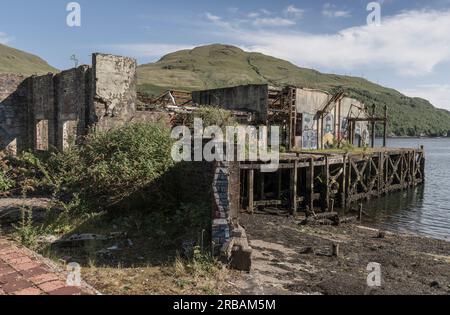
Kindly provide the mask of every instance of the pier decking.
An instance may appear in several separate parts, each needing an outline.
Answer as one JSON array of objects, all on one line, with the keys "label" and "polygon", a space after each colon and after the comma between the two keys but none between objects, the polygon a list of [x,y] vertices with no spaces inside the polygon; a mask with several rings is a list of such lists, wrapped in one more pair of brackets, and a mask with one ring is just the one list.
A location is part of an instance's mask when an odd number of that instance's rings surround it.
[{"label": "pier decking", "polygon": [[364,150],[360,149],[352,152],[334,151],[319,151],[282,154],[280,158],[280,166],[278,171],[273,173],[264,173],[260,171],[263,163],[253,162],[244,162],[239,164],[240,172],[240,208],[252,212],[259,207],[277,206],[289,209],[292,214],[302,211],[307,213],[311,210],[332,211],[335,207],[346,208],[357,201],[377,197],[421,184],[424,180],[425,157],[423,148],[417,149],[401,149],[373,148]]}]

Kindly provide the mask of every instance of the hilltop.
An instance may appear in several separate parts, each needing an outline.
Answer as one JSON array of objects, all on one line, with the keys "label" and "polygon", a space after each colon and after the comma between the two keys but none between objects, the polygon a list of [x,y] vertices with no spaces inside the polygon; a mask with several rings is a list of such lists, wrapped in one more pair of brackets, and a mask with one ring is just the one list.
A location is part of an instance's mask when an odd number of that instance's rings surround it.
[{"label": "hilltop", "polygon": [[26,76],[30,76],[34,74],[45,74],[49,72],[57,72],[59,71],[48,64],[48,63],[39,57],[29,53],[19,50],[0,44],[0,73],[8,73],[21,74]]},{"label": "hilltop", "polygon": [[410,98],[393,89],[376,84],[362,78],[356,77],[321,73],[315,70],[299,67],[289,62],[259,53],[246,52],[234,46],[216,44],[198,47],[191,50],[183,50],[168,54],[155,63],[141,65],[138,69],[139,89],[151,95],[156,95],[167,89],[182,89],[188,91],[254,83],[267,83],[278,86],[291,84],[296,86],[323,89],[331,92],[342,87],[348,95],[362,101],[368,105],[374,104],[380,114],[385,104],[389,107],[390,127],[390,132],[400,136],[435,135],[441,135],[450,131],[450,112],[435,108],[429,101],[419,98]]}]

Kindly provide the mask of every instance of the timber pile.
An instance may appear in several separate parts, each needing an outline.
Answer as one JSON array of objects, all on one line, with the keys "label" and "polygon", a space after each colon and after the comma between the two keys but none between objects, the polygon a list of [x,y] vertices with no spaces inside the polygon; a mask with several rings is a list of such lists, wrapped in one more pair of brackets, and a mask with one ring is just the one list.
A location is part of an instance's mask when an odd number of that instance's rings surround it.
[{"label": "timber pile", "polygon": [[307,218],[300,222],[300,225],[329,225],[338,226],[342,224],[349,223],[353,222],[357,220],[357,216],[343,217],[341,218],[337,212],[328,212],[330,213],[326,213],[314,214],[307,217]]}]

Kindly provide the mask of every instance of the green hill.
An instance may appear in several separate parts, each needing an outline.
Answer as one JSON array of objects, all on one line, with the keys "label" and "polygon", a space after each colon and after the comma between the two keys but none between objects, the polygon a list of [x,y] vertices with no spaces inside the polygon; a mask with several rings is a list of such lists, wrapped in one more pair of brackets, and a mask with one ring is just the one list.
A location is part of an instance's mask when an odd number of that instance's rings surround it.
[{"label": "green hill", "polygon": [[58,72],[58,70],[52,67],[46,62],[42,59],[36,56],[13,48],[0,44],[0,73],[10,73],[21,74],[27,76],[35,74],[45,74],[49,72]]},{"label": "green hill", "polygon": [[206,89],[252,83],[267,83],[280,86],[290,84],[296,86],[323,89],[331,92],[339,88],[343,88],[349,96],[357,98],[368,105],[375,104],[380,114],[385,104],[389,107],[390,132],[401,136],[406,135],[413,136],[422,134],[431,135],[440,135],[450,131],[450,112],[443,110],[437,109],[424,99],[407,97],[399,92],[370,82],[362,78],[330,74],[324,74],[314,70],[298,67],[290,62],[258,53],[252,53],[246,52],[236,47],[224,45],[209,45],[195,48],[191,50],[184,50],[168,54],[155,63],[141,65],[138,69],[139,87],[141,91],[151,95],[156,95],[169,88],[191,90]]}]

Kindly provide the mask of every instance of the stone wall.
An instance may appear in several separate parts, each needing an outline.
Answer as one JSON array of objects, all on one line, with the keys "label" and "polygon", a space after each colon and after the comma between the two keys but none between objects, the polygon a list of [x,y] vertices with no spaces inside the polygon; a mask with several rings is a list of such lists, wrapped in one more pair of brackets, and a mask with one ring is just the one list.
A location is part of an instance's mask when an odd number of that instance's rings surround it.
[{"label": "stone wall", "polygon": [[268,85],[264,84],[262,85],[246,85],[227,88],[199,91],[193,91],[192,96],[194,103],[201,105],[219,106],[231,110],[236,110],[249,111],[255,113],[256,119],[260,122],[264,122],[267,120],[268,108]]},{"label": "stone wall", "polygon": [[40,150],[48,150],[50,146],[55,144],[56,131],[55,120],[55,103],[54,78],[52,74],[41,76],[34,76],[30,78],[29,91],[28,122],[28,134],[29,138],[34,140],[30,145],[33,149]]},{"label": "stone wall", "polygon": [[55,96],[56,102],[55,106],[56,114],[56,124],[57,128],[56,135],[56,149],[63,150],[75,142],[77,138],[86,134],[88,126],[86,119],[86,115],[89,105],[87,95],[90,95],[90,87],[86,85],[87,80],[87,74],[89,69],[86,65],[77,68],[64,71],[59,74],[55,75]]},{"label": "stone wall", "polygon": [[0,75],[0,149],[7,149],[14,154],[24,149],[47,150],[52,147],[62,150],[88,134],[89,130],[106,131],[132,121],[136,114],[136,87],[137,83],[136,74],[136,61],[127,57],[99,54],[93,54],[93,68],[85,65],[56,74],[51,74],[26,78],[14,75]]},{"label": "stone wall", "polygon": [[27,87],[28,81],[22,76],[7,74],[0,74],[0,149],[4,149],[13,154],[15,154],[28,146],[27,127],[27,113],[28,91]]},{"label": "stone wall", "polygon": [[91,109],[91,118],[96,126],[96,130],[102,130],[106,131],[111,129],[118,125],[122,125],[128,122],[132,119],[136,112],[137,90],[137,73],[136,71],[137,65],[135,60],[129,58],[103,54],[93,54],[93,74],[95,78],[93,86],[94,95],[93,98],[93,105]]}]

